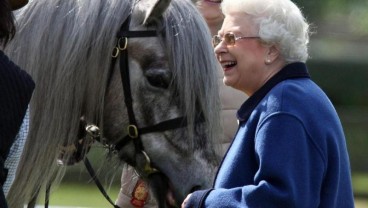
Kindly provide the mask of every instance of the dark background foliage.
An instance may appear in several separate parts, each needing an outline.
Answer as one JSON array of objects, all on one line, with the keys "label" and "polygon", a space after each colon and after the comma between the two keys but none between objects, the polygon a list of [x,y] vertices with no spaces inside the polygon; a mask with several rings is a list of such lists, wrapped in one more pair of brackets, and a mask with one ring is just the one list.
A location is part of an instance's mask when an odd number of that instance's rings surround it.
[{"label": "dark background foliage", "polygon": [[312,78],[326,93],[335,105],[343,124],[346,136],[351,162],[353,173],[358,172],[368,172],[368,63],[368,11],[368,1],[364,0],[293,0],[299,6],[312,26],[312,33],[310,47],[310,59],[307,63],[309,67]]}]

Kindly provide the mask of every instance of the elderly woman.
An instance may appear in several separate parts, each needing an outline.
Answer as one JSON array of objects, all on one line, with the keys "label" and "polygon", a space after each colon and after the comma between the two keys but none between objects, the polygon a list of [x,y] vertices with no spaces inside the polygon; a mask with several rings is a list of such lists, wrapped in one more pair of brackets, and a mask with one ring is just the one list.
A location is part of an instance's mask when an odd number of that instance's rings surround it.
[{"label": "elderly woman", "polygon": [[289,0],[223,0],[222,9],[225,16],[224,22],[220,31],[213,39],[216,54],[223,70],[225,84],[243,92],[249,97],[238,110],[239,129],[217,173],[213,189],[193,192],[186,199],[181,207],[209,207],[213,208],[234,207],[339,207],[343,208],[354,207],[349,160],[343,130],[337,114],[332,104],[323,91],[311,80],[305,63],[308,57],[307,47],[309,36],[308,25],[299,8]]}]

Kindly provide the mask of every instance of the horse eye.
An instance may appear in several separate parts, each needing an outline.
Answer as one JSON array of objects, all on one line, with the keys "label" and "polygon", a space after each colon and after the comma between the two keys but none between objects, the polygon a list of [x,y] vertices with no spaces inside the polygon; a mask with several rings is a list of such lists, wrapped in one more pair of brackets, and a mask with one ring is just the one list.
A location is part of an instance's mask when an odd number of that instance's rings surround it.
[{"label": "horse eye", "polygon": [[145,76],[148,82],[151,86],[160,88],[165,89],[169,88],[171,78],[171,74],[170,71],[165,69],[165,66],[164,68],[160,67],[159,68],[153,67],[144,72],[144,76]]},{"label": "horse eye", "polygon": [[166,82],[165,81],[162,77],[157,76],[155,77],[147,77],[148,82],[152,85],[152,86],[161,88],[166,89],[168,88],[168,83]]}]

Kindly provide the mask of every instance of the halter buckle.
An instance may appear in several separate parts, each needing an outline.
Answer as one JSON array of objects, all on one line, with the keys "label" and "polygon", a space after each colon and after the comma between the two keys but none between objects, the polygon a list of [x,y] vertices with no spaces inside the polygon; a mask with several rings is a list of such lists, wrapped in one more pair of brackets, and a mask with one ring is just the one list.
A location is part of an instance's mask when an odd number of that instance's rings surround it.
[{"label": "halter buckle", "polygon": [[122,51],[127,49],[128,42],[128,38],[126,37],[120,37],[117,42],[116,47],[115,46],[112,53],[112,57],[115,58],[117,58],[119,55],[121,50]]},{"label": "halter buckle", "polygon": [[[122,50],[126,50],[128,43],[128,38],[126,37],[123,37],[119,38],[117,45],[119,50],[122,51]],[[121,41],[124,40],[124,42]]]},{"label": "halter buckle", "polygon": [[119,48],[117,47],[116,46],[113,50],[112,55],[113,58],[117,58],[119,56],[120,52]]},{"label": "halter buckle", "polygon": [[129,137],[134,138],[132,139],[138,138],[138,128],[134,125],[128,125],[127,130]]},{"label": "halter buckle", "polygon": [[90,124],[86,126],[85,129],[88,135],[93,138],[97,138],[100,137],[100,130],[98,126],[91,124]]}]

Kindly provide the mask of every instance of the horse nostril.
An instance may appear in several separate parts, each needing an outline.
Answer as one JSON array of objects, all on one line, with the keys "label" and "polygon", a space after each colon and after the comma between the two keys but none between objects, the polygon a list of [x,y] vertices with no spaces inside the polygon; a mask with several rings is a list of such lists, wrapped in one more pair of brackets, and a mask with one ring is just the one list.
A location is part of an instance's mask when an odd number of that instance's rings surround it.
[{"label": "horse nostril", "polygon": [[196,186],[192,187],[192,188],[190,192],[191,193],[198,190],[201,190],[201,186]]}]

